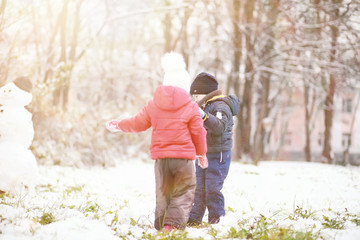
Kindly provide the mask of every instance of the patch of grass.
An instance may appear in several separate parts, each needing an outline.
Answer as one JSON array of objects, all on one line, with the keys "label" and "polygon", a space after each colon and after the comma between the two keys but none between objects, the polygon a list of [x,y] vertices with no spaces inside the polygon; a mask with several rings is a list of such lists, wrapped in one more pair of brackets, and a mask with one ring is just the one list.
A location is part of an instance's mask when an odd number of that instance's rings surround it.
[{"label": "patch of grass", "polygon": [[251,236],[249,229],[241,228],[237,230],[235,227],[231,227],[228,231],[226,238],[235,239],[239,238],[240,239],[249,239]]},{"label": "patch of grass", "polygon": [[[347,222],[350,218],[350,221],[354,222],[358,226],[360,219],[356,215],[352,214],[349,213],[347,209],[345,209],[346,214],[339,212],[335,212],[335,216],[334,217],[330,217],[325,215],[322,216],[322,225],[326,228],[340,230],[344,229],[346,221]],[[328,209],[329,212],[332,212],[332,209]]]},{"label": "patch of grass", "polygon": [[[189,238],[188,237],[188,232],[186,231],[178,230],[174,230],[171,232],[165,232],[159,231],[154,234],[144,233],[143,234],[141,238],[141,239],[156,240],[178,240],[191,239]],[[200,240],[203,238],[193,239],[192,237],[192,240]]]},{"label": "patch of grass", "polygon": [[356,224],[356,226],[360,226],[360,218],[354,218],[350,220],[352,222]]},{"label": "patch of grass", "polygon": [[122,205],[120,202],[120,204],[116,203],[115,206],[119,208],[119,210],[121,210],[127,207],[129,207],[129,203],[128,200],[124,200]]},{"label": "patch of grass", "polygon": [[326,217],[328,216],[323,215],[323,220],[322,224],[325,228],[341,230],[342,229],[344,229],[344,226],[347,219],[344,217],[339,216],[339,215],[334,218]]},{"label": "patch of grass", "polygon": [[234,213],[236,211],[234,209],[229,206],[227,209],[227,212],[231,212]]},{"label": "patch of grass", "polygon": [[83,189],[84,185],[79,185],[75,186],[70,186],[65,189],[65,191],[64,191],[67,196],[68,196],[72,193],[77,192],[81,192]]},{"label": "patch of grass", "polygon": [[56,220],[52,213],[47,212],[43,212],[42,216],[38,218],[34,219],[35,221],[40,223],[42,225],[46,225],[56,221]]},{"label": "patch of grass", "polygon": [[269,239],[289,240],[291,239],[302,240],[315,240],[319,238],[319,233],[314,233],[311,231],[302,232],[298,231],[294,231],[293,229],[287,228],[280,228],[273,232]]},{"label": "patch of grass", "polygon": [[[115,212],[114,216],[111,222],[111,226],[112,226],[118,222],[119,221],[117,212]],[[110,214],[113,212],[108,212]]]},{"label": "patch of grass", "polygon": [[[357,225],[355,226],[360,226],[360,214],[352,214],[348,212],[347,213],[346,215],[350,220],[352,222],[355,224]],[[347,211],[347,209],[345,210]]]},{"label": "patch of grass", "polygon": [[9,195],[5,193],[1,193],[0,196],[0,204],[6,205],[10,205],[5,201],[8,196],[9,198]]},{"label": "patch of grass", "polygon": [[50,185],[52,184],[47,184],[45,185],[38,185],[35,187],[36,191],[43,192],[55,192],[54,186]]},{"label": "patch of grass", "polygon": [[75,208],[77,207],[74,205],[68,205],[62,204],[61,203],[60,208],[76,209]]},{"label": "patch of grass", "polygon": [[319,232],[308,231],[302,232],[293,230],[290,225],[288,228],[279,227],[273,219],[261,215],[255,218],[255,221],[250,221],[246,219],[238,223],[238,227],[232,227],[228,230],[227,235],[223,237],[229,239],[246,239],[269,240],[288,240],[292,239],[305,240],[314,240],[319,238]]},{"label": "patch of grass", "polygon": [[132,218],[130,218],[130,223],[133,227],[134,226],[138,223]]},{"label": "patch of grass", "polygon": [[213,225],[208,224],[208,225],[210,228],[208,232],[209,235],[212,236],[215,240],[218,234],[218,230],[216,230],[216,229],[211,226]]},{"label": "patch of grass", "polygon": [[258,172],[250,171],[245,171],[244,174],[255,175],[259,175],[259,173]]},{"label": "patch of grass", "polygon": [[290,215],[289,218],[289,219],[294,220],[299,220],[300,218],[304,219],[308,219],[314,217],[315,213],[310,210],[306,210],[305,208],[305,211],[302,207],[296,206],[298,207],[294,210],[294,214]]},{"label": "patch of grass", "polygon": [[96,213],[100,208],[100,206],[95,202],[88,201],[86,206],[83,209],[83,211],[87,212],[91,212]]},{"label": "patch of grass", "polygon": [[96,219],[100,219],[100,217],[98,212],[100,209],[100,207],[96,202],[88,201],[84,207],[78,209],[83,212],[84,212],[86,217],[92,216],[92,217]]}]

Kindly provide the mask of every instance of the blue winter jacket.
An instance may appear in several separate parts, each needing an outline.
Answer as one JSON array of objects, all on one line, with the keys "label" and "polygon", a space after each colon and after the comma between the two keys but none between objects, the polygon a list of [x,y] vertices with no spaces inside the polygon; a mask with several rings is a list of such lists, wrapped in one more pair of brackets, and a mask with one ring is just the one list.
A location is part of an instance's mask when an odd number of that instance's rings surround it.
[{"label": "blue winter jacket", "polygon": [[204,126],[207,131],[207,141],[208,153],[220,152],[227,151],[231,150],[232,146],[233,128],[234,123],[233,118],[239,111],[240,105],[240,101],[236,96],[232,95],[219,95],[212,98],[205,102],[203,109],[207,115],[204,122]]}]

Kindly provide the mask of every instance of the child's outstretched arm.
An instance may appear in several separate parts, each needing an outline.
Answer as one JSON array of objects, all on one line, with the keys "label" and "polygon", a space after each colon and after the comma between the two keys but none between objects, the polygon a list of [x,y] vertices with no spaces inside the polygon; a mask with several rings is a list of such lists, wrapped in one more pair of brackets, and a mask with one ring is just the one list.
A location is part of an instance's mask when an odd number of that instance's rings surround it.
[{"label": "child's outstretched arm", "polygon": [[144,131],[149,128],[151,127],[151,123],[150,118],[146,110],[146,106],[142,109],[143,110],[133,117],[121,120],[111,120],[106,123],[106,127],[109,131],[114,132],[122,131],[125,132],[139,132]]},{"label": "child's outstretched arm", "polygon": [[113,132],[117,132],[122,130],[118,127],[119,120],[117,120],[113,119],[115,120],[111,120],[106,123],[106,127],[109,131]]}]

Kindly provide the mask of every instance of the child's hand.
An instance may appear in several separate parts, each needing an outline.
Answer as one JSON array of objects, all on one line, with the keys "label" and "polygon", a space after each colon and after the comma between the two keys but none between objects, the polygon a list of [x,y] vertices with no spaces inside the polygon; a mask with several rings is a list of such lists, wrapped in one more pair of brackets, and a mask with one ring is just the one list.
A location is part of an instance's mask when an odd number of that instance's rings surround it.
[{"label": "child's hand", "polygon": [[106,127],[109,131],[113,132],[117,132],[121,130],[120,129],[118,126],[119,121],[117,120],[111,120],[106,123]]},{"label": "child's hand", "polygon": [[198,158],[198,164],[202,169],[206,169],[208,166],[208,160],[206,156],[206,154],[202,154],[204,155],[199,155]]},{"label": "child's hand", "polygon": [[199,107],[199,111],[201,115],[201,118],[204,118],[206,114],[203,110],[203,109]]}]

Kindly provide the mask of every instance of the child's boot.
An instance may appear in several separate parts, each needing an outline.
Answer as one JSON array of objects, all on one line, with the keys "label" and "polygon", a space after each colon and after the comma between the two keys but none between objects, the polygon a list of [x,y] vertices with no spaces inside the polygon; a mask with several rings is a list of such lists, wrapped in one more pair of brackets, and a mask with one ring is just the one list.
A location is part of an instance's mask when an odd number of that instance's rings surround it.
[{"label": "child's boot", "polygon": [[171,232],[171,231],[176,229],[177,228],[173,226],[168,224],[165,224],[162,230],[164,232]]}]

